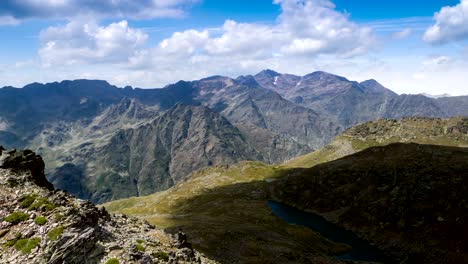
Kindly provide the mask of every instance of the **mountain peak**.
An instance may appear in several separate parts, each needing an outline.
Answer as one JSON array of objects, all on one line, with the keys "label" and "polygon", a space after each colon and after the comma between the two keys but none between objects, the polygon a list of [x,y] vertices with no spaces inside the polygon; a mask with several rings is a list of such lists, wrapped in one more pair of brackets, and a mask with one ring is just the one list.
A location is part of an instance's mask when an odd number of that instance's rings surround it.
[{"label": "mountain peak", "polygon": [[344,77],[336,75],[323,71],[316,71],[314,72],[313,72],[304,76],[303,75],[303,79],[309,79],[324,80],[324,79],[328,80],[333,79],[341,81],[345,81],[348,82],[349,80]]},{"label": "mountain peak", "polygon": [[382,92],[394,95],[398,95],[392,91],[384,86],[374,79],[370,79],[360,83],[360,85],[364,87],[367,91],[374,92]]},{"label": "mountain peak", "polygon": [[276,77],[281,75],[281,74],[277,72],[270,69],[267,69],[263,70],[256,75],[266,75],[270,77]]}]

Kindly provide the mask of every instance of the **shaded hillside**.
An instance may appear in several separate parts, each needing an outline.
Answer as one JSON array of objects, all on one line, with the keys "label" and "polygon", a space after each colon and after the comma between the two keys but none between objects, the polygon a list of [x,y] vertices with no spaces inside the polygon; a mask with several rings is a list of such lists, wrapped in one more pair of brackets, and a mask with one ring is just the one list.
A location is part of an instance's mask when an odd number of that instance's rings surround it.
[{"label": "shaded hillside", "polygon": [[174,238],[144,221],[120,215],[112,216],[104,209],[99,209],[89,202],[77,199],[63,191],[57,190],[46,180],[44,173],[44,162],[31,151],[7,151],[0,147],[0,232],[0,263],[85,263],[89,264],[112,263],[216,263],[195,252],[187,242],[185,235],[181,233]]},{"label": "shaded hillside", "polygon": [[295,175],[274,182],[273,197],[279,200],[303,209],[314,211],[326,216],[333,221],[366,237],[390,254],[405,263],[466,263],[468,259],[468,246],[466,242],[468,218],[468,200],[466,194],[468,187],[468,148],[396,143],[387,146],[373,147],[346,157],[310,168],[296,171]]}]

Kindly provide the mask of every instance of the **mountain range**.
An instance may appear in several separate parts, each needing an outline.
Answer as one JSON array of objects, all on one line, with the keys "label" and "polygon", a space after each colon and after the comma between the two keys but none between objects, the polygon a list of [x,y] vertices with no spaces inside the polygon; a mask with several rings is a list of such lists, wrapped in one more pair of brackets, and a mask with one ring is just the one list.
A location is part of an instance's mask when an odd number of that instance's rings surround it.
[{"label": "mountain range", "polygon": [[468,96],[432,98],[421,95],[398,95],[373,80],[358,83],[339,76],[323,72],[316,72],[303,76],[298,76],[266,70],[252,76],[242,76],[235,78],[215,76],[191,82],[181,81],[159,89],[118,88],[104,81],[86,80],[65,81],[45,84],[33,83],[21,88],[5,87],[0,89],[0,144],[8,147],[33,149],[42,155],[47,165],[46,170],[47,178],[58,187],[67,190],[79,197],[99,203],[126,197],[144,195],[169,188],[184,179],[191,171],[212,165],[232,164],[242,160],[254,160],[269,163],[280,163],[316,150],[331,142],[333,138],[346,129],[359,123],[380,118],[399,118],[411,116],[446,117],[468,115]]}]

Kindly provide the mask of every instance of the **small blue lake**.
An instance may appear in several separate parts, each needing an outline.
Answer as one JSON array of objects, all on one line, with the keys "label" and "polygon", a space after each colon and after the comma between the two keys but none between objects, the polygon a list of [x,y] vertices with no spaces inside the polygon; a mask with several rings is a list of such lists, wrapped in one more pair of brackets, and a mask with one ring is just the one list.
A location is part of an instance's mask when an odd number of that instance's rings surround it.
[{"label": "small blue lake", "polygon": [[360,238],[354,233],[328,221],[320,215],[303,211],[283,203],[270,200],[268,204],[274,214],[289,223],[303,226],[321,234],[324,237],[332,241],[339,243],[343,243],[351,246],[352,250],[345,255],[337,256],[336,258],[345,260],[364,261],[387,263],[393,263],[390,258],[385,255],[382,251],[365,240]]}]

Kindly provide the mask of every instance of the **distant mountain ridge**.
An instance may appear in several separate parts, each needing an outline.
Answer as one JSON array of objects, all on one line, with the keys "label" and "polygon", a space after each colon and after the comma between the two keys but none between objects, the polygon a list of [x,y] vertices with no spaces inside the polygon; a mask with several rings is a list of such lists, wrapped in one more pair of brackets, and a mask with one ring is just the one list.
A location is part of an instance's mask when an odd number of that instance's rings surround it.
[{"label": "distant mountain ridge", "polygon": [[[102,163],[104,167],[121,162],[128,165],[121,172],[122,182],[116,185],[128,184],[128,190],[120,193],[125,196],[144,194],[167,188],[184,178],[193,169],[212,164],[231,163],[244,159],[261,161],[269,163],[280,163],[321,148],[327,144],[337,135],[352,125],[381,118],[401,118],[410,116],[447,117],[468,115],[468,96],[433,99],[420,95],[398,95],[373,80],[358,83],[326,72],[316,72],[302,76],[281,74],[268,69],[253,76],[241,76],[237,78],[214,76],[191,82],[180,81],[160,89],[119,88],[104,81],[94,80],[63,81],[45,84],[33,83],[21,89],[6,87],[0,89],[0,144],[10,147],[34,149],[46,159],[48,177],[55,183],[71,190],[78,196],[100,202],[116,198],[113,193],[121,187],[108,186],[110,173],[99,169],[92,173],[87,165],[95,163],[97,153],[103,157],[114,157]],[[199,132],[206,142],[198,145],[194,152],[201,151],[209,145],[213,144],[213,153],[225,153],[219,160],[198,155],[183,158],[193,158],[193,164],[186,167],[170,163],[176,160],[181,164],[187,164],[187,160],[180,160],[174,151],[148,152],[154,142],[143,145],[133,151],[116,150],[124,147],[129,148],[130,134],[143,130],[159,118],[168,117],[165,127],[156,126],[151,134],[165,133],[175,135],[182,132],[188,124],[176,115],[166,114],[180,107],[182,103],[186,107],[204,107],[210,114],[200,116],[199,120],[215,126],[206,129],[210,133]],[[126,161],[134,159],[134,151],[146,153],[147,164],[159,164],[156,176],[143,176],[144,166],[136,173]],[[188,139],[181,137],[170,143],[167,135],[160,135],[153,140],[159,140],[161,146],[183,145]],[[223,120],[223,125],[216,125],[207,119]],[[205,139],[218,134],[216,144]],[[229,128],[229,133],[217,130]],[[76,175],[68,180],[71,171]],[[232,142],[230,137],[235,133],[236,137]],[[137,186],[145,190],[139,193]],[[180,122],[181,126],[172,126]],[[196,129],[205,129],[195,125]]]}]

